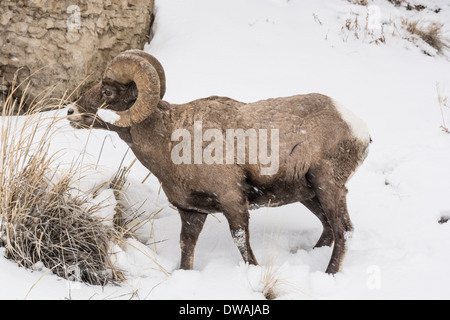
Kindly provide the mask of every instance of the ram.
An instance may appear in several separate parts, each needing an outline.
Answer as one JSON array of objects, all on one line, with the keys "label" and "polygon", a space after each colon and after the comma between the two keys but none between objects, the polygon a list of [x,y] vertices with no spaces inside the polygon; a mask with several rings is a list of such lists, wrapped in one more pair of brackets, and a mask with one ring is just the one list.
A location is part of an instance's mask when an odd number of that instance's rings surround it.
[{"label": "ram", "polygon": [[[334,246],[326,272],[333,274],[339,271],[346,249],[346,242],[353,229],[346,206],[346,183],[366,157],[371,140],[366,125],[349,111],[329,97],[317,93],[264,100],[252,103],[244,103],[225,97],[214,96],[176,105],[162,100],[166,89],[165,75],[162,66],[153,56],[138,50],[129,50],[120,54],[109,63],[102,80],[79,98],[68,110],[68,119],[74,128],[99,128],[116,132],[130,147],[139,161],[158,178],[169,201],[178,209],[182,223],[180,239],[181,253],[180,269],[192,269],[194,264],[194,250],[207,215],[211,213],[222,212],[228,221],[231,234],[245,262],[252,264],[258,264],[250,246],[249,227],[249,209],[264,206],[279,206],[299,201],[321,220],[323,231],[315,247]],[[235,137],[221,141],[219,133],[227,133],[232,130],[246,133],[244,139],[249,142],[233,151],[219,152],[220,143],[229,146],[234,144]],[[261,150],[269,151],[269,143],[272,157],[272,170],[267,170],[268,163],[261,160]],[[177,153],[183,154],[187,158],[173,159]],[[207,154],[214,160],[202,161]],[[205,138],[208,129],[211,134]],[[185,136],[176,133],[190,133]],[[186,148],[179,148],[182,142]]]}]

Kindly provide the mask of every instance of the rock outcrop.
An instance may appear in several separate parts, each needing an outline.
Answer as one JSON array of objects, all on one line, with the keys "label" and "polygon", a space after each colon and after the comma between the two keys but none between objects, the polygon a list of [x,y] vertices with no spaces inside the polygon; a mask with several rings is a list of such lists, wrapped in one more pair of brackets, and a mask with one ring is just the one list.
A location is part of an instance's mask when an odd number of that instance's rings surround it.
[{"label": "rock outcrop", "polygon": [[[48,99],[66,97],[73,93],[69,99],[75,98],[86,88],[99,81],[107,63],[120,52],[132,48],[142,49],[149,39],[154,0],[18,0],[12,1],[0,0],[0,92],[4,94],[10,90],[15,75],[17,75],[17,83],[21,83],[30,75],[31,84],[27,93],[27,101],[45,99],[48,104]],[[22,85],[17,92],[20,96],[24,91],[26,86]]]}]

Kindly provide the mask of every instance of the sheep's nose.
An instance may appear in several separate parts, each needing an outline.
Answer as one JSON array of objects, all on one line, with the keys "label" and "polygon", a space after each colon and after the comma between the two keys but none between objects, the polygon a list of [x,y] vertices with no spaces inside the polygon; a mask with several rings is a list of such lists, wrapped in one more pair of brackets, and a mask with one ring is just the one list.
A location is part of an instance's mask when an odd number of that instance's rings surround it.
[{"label": "sheep's nose", "polygon": [[75,112],[73,108],[69,108],[67,112],[68,116],[69,115],[75,114],[73,113]]}]

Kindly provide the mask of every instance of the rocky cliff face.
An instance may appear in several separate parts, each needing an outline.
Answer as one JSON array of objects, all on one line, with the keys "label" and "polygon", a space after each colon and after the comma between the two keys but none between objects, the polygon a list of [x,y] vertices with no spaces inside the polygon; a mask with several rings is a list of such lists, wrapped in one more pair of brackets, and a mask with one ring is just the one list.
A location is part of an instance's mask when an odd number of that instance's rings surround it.
[{"label": "rocky cliff face", "polygon": [[[108,62],[121,51],[132,48],[142,49],[149,38],[154,0],[16,0],[12,1],[0,0],[0,92],[5,93],[10,89],[16,74],[18,84],[31,75],[31,85],[27,93],[28,99],[45,100],[67,96],[73,92],[72,99],[79,95],[83,90],[99,80]],[[22,94],[27,86],[23,85],[18,89],[18,95]]]}]

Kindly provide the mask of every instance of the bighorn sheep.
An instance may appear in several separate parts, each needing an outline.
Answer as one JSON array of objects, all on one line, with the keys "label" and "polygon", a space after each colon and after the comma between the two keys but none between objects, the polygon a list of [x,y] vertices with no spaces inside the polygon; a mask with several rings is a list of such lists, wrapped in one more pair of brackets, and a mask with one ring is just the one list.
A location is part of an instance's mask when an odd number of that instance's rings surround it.
[{"label": "bighorn sheep", "polygon": [[[166,89],[165,75],[162,66],[153,56],[138,50],[130,50],[120,54],[110,62],[101,81],[78,99],[68,111],[69,121],[74,128],[99,128],[114,131],[128,144],[140,162],[158,178],[168,199],[178,210],[181,216],[182,226],[180,239],[181,253],[180,269],[192,269],[195,245],[208,213],[222,212],[228,221],[232,236],[245,262],[252,264],[258,264],[250,246],[249,229],[249,208],[261,206],[279,206],[299,201],[316,215],[323,225],[323,231],[315,247],[335,245],[326,272],[333,274],[339,271],[345,251],[346,240],[353,228],[347,211],[346,200],[347,190],[345,184],[366,157],[371,139],[365,124],[352,113],[339,105],[329,97],[319,94],[311,94],[264,100],[247,104],[225,97],[214,96],[178,105],[170,104],[162,99]],[[279,144],[271,152],[279,152],[275,170],[265,174],[261,173],[268,163],[260,161],[243,161],[239,156],[240,149],[233,153],[220,154],[218,148],[212,162],[204,163],[195,159],[198,152],[211,152],[208,142],[214,139],[215,146],[220,147],[220,134],[231,129],[241,129],[247,139],[258,142],[261,149],[263,137],[253,137],[254,133],[270,130],[277,133],[264,141]],[[184,151],[187,160],[194,158],[194,162],[173,161],[174,149],[183,136],[174,134],[179,129],[191,134],[185,146],[200,146],[197,137],[201,136],[200,149]],[[244,150],[246,158],[256,154],[254,147],[246,144]],[[207,139],[202,134],[209,129],[213,130]],[[234,138],[227,139],[227,147],[230,140],[234,148]],[[202,126],[199,132],[196,126],[199,122]]]}]

